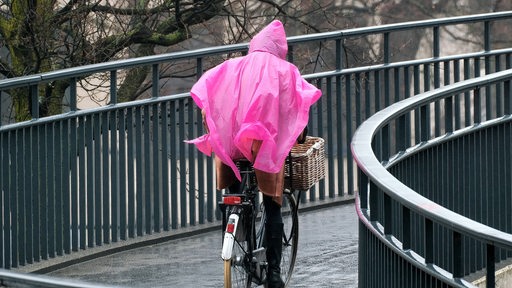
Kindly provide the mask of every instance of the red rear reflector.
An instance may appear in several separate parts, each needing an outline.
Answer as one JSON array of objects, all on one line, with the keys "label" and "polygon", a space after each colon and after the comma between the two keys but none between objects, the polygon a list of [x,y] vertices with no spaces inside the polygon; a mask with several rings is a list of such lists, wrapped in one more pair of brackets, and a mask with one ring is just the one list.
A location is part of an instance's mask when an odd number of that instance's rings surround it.
[{"label": "red rear reflector", "polygon": [[227,224],[226,228],[226,232],[229,233],[233,233],[234,231],[235,225],[232,223],[228,224]]},{"label": "red rear reflector", "polygon": [[226,196],[228,197],[224,197],[223,202],[225,204],[231,205],[240,204],[242,203],[241,198],[242,197],[236,196]]}]

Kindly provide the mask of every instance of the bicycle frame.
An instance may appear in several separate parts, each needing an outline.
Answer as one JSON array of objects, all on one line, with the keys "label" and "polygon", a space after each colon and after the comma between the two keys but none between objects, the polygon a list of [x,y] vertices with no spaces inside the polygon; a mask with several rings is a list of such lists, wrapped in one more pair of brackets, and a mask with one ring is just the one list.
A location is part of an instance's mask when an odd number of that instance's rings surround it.
[{"label": "bicycle frame", "polygon": [[[218,203],[223,213],[223,227],[224,235],[221,255],[223,260],[227,260],[232,259],[235,265],[239,265],[243,267],[251,277],[253,282],[261,284],[265,281],[266,273],[266,261],[265,248],[261,247],[257,245],[256,222],[258,215],[258,196],[259,192],[255,180],[255,175],[250,162],[239,162],[242,179],[238,193],[230,193],[222,195],[223,201]],[[244,251],[245,255],[245,259],[233,259],[233,245],[239,245],[238,241],[242,242],[247,241],[248,247]]]},{"label": "bicycle frame", "polygon": [[[237,283],[236,287],[249,287],[250,283],[260,285],[266,282],[268,263],[266,257],[266,242],[265,219],[266,215],[263,203],[260,203],[258,198],[259,192],[254,171],[250,162],[236,162],[242,176],[242,180],[239,187],[230,187],[229,192],[222,195],[223,200],[218,203],[222,212],[223,228],[222,258],[224,262],[224,273],[225,287],[231,287],[233,279]],[[284,257],[282,269],[285,283],[289,282],[295,261],[298,236],[298,207],[295,198],[300,196],[300,191],[294,191],[284,190],[283,195],[283,206],[286,210],[282,215],[289,221],[283,221],[289,224],[284,226],[282,243],[284,251],[288,251]]]}]

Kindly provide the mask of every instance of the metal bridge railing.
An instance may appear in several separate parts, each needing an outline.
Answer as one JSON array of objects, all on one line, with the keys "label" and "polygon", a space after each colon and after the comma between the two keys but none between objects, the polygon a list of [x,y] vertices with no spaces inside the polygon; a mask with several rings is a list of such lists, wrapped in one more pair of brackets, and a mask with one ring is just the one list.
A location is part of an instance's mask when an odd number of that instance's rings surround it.
[{"label": "metal bridge railing", "polygon": [[[217,221],[219,216],[216,205],[221,193],[215,191],[213,162],[182,141],[202,134],[201,117],[187,93],[162,97],[159,90],[160,66],[171,61],[193,62],[198,77],[203,72],[205,59],[247,51],[247,43],[227,46],[165,54],[79,67],[16,79],[0,80],[0,92],[7,92],[11,89],[25,87],[33,105],[31,121],[0,126],[0,184],[1,196],[0,267],[10,269],[112,243]],[[490,42],[492,31],[490,23],[512,18],[512,12],[486,14],[395,24],[300,36],[289,38],[291,62],[300,47],[314,44],[334,51],[335,70],[317,71],[304,77],[323,90],[323,98],[312,108],[309,127],[312,134],[326,139],[327,177],[304,195],[303,202],[317,203],[329,199],[351,198],[357,191],[358,174],[350,150],[350,140],[356,128],[367,118],[391,104],[431,89],[477,76],[510,68],[512,49],[491,50]],[[117,83],[117,76],[123,68],[151,66],[152,96],[148,99],[118,104],[116,85],[111,85],[109,106],[87,110],[77,110],[77,80],[94,73],[107,72],[111,83]],[[485,51],[453,56],[440,56],[440,28],[468,24],[483,26]],[[391,63],[390,34],[417,29],[432,30],[432,57]],[[383,39],[383,62],[364,67],[344,68],[347,61],[343,55],[344,41],[361,37],[376,37]],[[448,108],[441,109],[441,102],[436,102],[433,109],[420,109],[422,113],[414,124],[435,122],[443,125],[423,126],[421,133],[406,135],[410,145],[420,143],[425,135],[441,135],[453,125],[457,128],[473,119],[458,105],[451,105],[457,119],[452,124],[441,121]],[[70,112],[54,116],[39,118],[38,93],[40,87],[57,80],[70,81]],[[390,153],[383,136],[378,139],[384,156]],[[503,98],[485,98],[485,100],[503,102]],[[412,133],[404,129],[396,129],[402,133]]]},{"label": "metal bridge railing", "polygon": [[[511,93],[512,69],[453,84],[409,98],[384,109],[371,117],[359,127],[352,140],[352,152],[359,168],[359,194],[356,206],[360,217],[359,252],[359,281],[361,287],[474,287],[466,277],[486,268],[487,287],[495,287],[496,265],[512,255],[512,223],[509,216],[510,197],[511,145],[512,119],[509,114],[512,110]],[[421,133],[432,128],[427,125],[443,126],[443,122],[422,122],[424,115],[438,102],[444,103],[444,120],[454,123],[462,115],[471,115],[473,119],[464,126],[457,129],[446,129],[443,135],[437,136]],[[481,120],[483,98],[501,98],[491,108],[504,110],[505,114],[499,115],[494,119]],[[461,105],[459,97],[466,93],[472,102],[462,106],[460,115],[453,114],[453,106]],[[400,136],[405,128],[407,135],[420,134],[421,142],[408,147],[408,139]],[[419,127],[406,120],[409,116],[420,122]],[[390,151],[383,154],[384,147]],[[378,138],[381,145],[376,145]]]}]

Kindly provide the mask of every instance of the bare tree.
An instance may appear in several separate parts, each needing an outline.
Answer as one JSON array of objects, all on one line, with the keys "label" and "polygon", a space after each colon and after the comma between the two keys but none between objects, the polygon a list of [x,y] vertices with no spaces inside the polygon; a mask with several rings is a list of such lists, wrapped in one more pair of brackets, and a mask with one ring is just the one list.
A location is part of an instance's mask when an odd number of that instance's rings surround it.
[{"label": "bare tree", "polygon": [[[2,47],[8,56],[0,58],[0,74],[7,78],[27,75],[59,69],[103,62],[116,59],[154,54],[155,46],[170,46],[190,38],[189,26],[206,21],[219,13],[223,6],[223,0],[182,1],[173,0],[131,1],[91,0],[46,1],[28,0],[26,1],[2,1],[0,5],[0,31]],[[61,100],[68,83],[51,83],[40,94],[40,116],[61,112]],[[18,121],[30,117],[28,99],[22,91],[11,91]],[[142,82],[144,70],[134,71],[126,75],[127,83],[135,85]],[[131,100],[128,96],[134,88],[126,86],[120,89],[120,99]]]},{"label": "bare tree", "polygon": [[[118,59],[150,55],[158,53],[216,45],[246,42],[273,18],[283,20],[289,36],[382,24],[456,15],[506,10],[511,4],[503,0],[476,1],[404,0],[400,1],[382,0],[252,0],[134,0],[126,1],[100,0],[0,1],[0,53],[6,57],[0,57],[0,73],[6,78],[26,75]],[[294,62],[305,73],[335,69],[335,49],[329,43],[315,43],[293,48]],[[345,67],[360,66],[382,60],[380,39],[369,37],[347,39],[343,42]],[[147,96],[151,83],[148,79],[148,68],[138,68],[122,72],[119,82],[118,97],[120,101],[128,101]],[[194,80],[196,71],[192,64],[170,63],[162,68],[161,85],[168,93],[188,91]],[[68,83],[56,82],[40,88],[40,116],[62,112],[62,103]],[[414,58],[419,48],[423,34],[398,33],[393,35],[391,47],[393,55],[391,61]],[[108,102],[108,92],[101,94],[97,92],[102,85],[106,87],[111,84],[96,74],[94,79],[80,79],[85,92],[96,102]],[[30,118],[28,98],[23,91],[10,91],[18,120]],[[205,67],[211,67],[234,55],[221,55],[207,60]],[[180,85],[168,85],[170,80],[184,79]],[[508,33],[509,25],[503,25],[501,35]]]}]

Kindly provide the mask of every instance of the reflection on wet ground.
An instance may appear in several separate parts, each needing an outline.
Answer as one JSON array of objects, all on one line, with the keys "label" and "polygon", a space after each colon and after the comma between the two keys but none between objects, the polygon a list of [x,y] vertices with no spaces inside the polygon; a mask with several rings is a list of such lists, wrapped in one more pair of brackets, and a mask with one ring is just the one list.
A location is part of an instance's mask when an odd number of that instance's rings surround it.
[{"label": "reflection on wet ground", "polygon": [[[123,252],[74,265],[49,274],[55,276],[108,285],[130,287],[222,287],[223,265],[220,256],[221,231],[207,233]],[[301,213],[299,218],[300,228],[299,245],[296,266],[289,287],[342,287],[353,288],[357,287],[357,276],[358,224],[354,204],[344,205]]]}]

